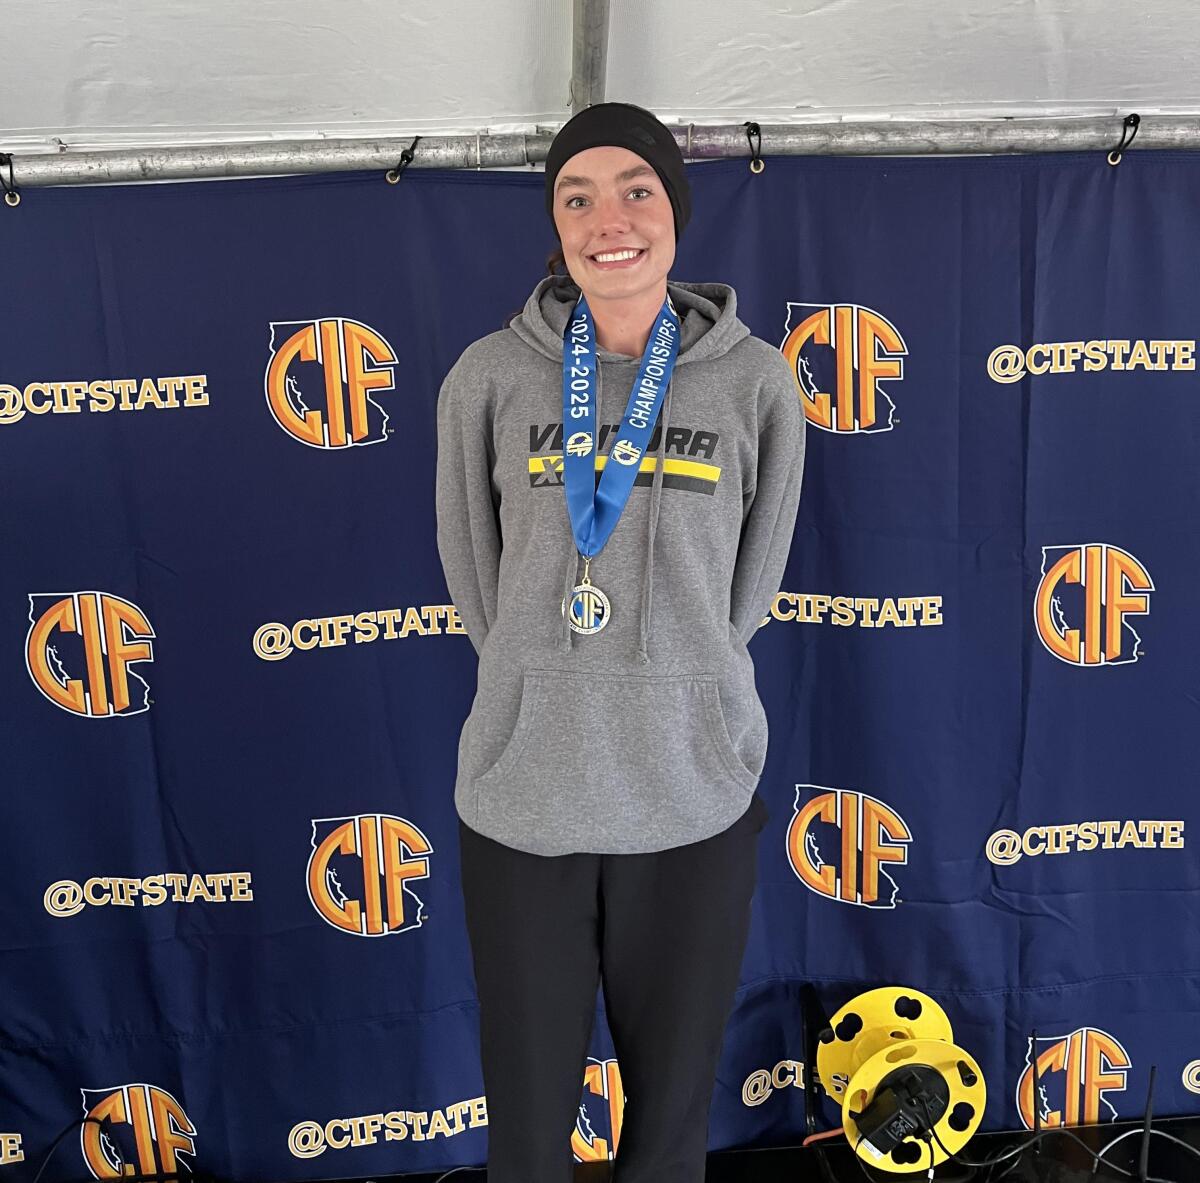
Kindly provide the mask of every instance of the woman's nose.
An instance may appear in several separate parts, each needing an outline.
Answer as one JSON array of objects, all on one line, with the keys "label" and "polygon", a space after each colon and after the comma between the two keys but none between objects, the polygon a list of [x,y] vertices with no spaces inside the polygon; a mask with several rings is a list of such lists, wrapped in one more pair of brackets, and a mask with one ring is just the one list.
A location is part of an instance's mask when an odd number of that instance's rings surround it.
[{"label": "woman's nose", "polygon": [[630,224],[627,208],[619,198],[598,198],[596,206],[596,218],[598,226],[603,230],[621,231],[628,228]]}]

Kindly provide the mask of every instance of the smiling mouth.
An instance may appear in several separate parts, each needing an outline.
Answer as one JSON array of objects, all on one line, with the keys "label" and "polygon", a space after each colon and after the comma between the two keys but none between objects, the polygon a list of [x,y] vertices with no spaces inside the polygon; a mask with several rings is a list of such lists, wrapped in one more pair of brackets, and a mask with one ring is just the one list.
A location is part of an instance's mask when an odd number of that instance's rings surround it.
[{"label": "smiling mouth", "polygon": [[601,266],[610,266],[622,264],[628,265],[638,261],[646,252],[646,248],[624,248],[616,251],[602,251],[587,256],[592,263]]}]

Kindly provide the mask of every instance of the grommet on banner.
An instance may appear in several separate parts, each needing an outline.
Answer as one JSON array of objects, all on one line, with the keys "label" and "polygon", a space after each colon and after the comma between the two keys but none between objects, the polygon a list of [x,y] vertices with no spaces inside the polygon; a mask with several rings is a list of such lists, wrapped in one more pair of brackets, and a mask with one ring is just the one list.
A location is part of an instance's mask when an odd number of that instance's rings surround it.
[{"label": "grommet on banner", "polygon": [[7,164],[8,170],[8,181],[4,180],[3,173],[0,171],[0,187],[4,192],[4,200],[7,205],[14,208],[20,204],[21,196],[16,187],[13,174],[12,153],[0,153],[0,168]]},{"label": "grommet on banner", "polygon": [[759,125],[755,122],[747,121],[744,125],[750,147],[752,158],[750,162],[750,171],[756,175],[761,173],[765,167],[765,163],[761,157],[761,133]]},{"label": "grommet on banner", "polygon": [[1107,162],[1112,166],[1118,165],[1121,161],[1123,153],[1131,144],[1137,133],[1140,122],[1140,116],[1134,112],[1125,117],[1123,122],[1122,137],[1117,147],[1108,153]]},{"label": "grommet on banner", "polygon": [[406,168],[412,161],[415,154],[414,150],[421,137],[417,135],[407,149],[402,150],[400,160],[396,166],[385,173],[385,178],[389,184],[397,184]]}]

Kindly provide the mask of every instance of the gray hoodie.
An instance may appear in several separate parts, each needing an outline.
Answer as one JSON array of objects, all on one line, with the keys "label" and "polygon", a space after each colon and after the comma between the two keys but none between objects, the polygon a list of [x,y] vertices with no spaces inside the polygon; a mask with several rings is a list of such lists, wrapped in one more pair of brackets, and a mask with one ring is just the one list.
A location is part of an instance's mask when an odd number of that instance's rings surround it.
[{"label": "gray hoodie", "polygon": [[[449,372],[439,394],[436,499],[438,547],[449,592],[479,657],[477,691],[459,741],[455,809],[468,827],[507,846],[539,855],[649,852],[696,842],[726,829],[746,811],[765,762],[768,729],[746,644],[763,621],[783,577],[800,495],[805,438],[804,418],[789,367],[778,349],[752,335],[736,315],[736,292],[721,283],[667,283],[682,324],[679,356],[655,429],[625,509],[603,550],[591,562],[591,579],[611,600],[610,622],[599,634],[579,635],[570,629],[561,604],[582,573],[562,486],[562,352],[564,328],[580,292],[565,276],[540,280],[512,325],[470,344]],[[641,360],[598,348],[598,454],[608,454]]]}]

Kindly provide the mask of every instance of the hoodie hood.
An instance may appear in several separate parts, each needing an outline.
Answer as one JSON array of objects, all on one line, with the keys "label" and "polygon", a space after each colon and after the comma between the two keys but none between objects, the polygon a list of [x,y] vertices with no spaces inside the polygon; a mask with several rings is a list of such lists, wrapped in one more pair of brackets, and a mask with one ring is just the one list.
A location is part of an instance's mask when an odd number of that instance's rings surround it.
[{"label": "hoodie hood", "polygon": [[[668,291],[681,320],[680,350],[676,366],[720,356],[749,334],[749,329],[736,316],[736,292],[730,285],[719,283],[684,283],[668,280]],[[580,295],[580,288],[567,276],[555,275],[544,278],[535,286],[522,311],[509,326],[522,340],[542,355],[561,363],[563,340],[568,319]],[[630,356],[598,348],[597,355],[600,362],[630,361]]]},{"label": "hoodie hood", "polygon": [[[736,293],[731,286],[719,283],[678,283],[668,280],[667,289],[681,322],[680,348],[675,367],[721,356],[750,333],[736,315]],[[564,337],[568,319],[580,296],[580,288],[568,277],[556,275],[539,280],[522,311],[509,326],[525,344],[561,366]],[[669,382],[659,414],[661,428],[653,476],[643,572],[637,660],[642,664],[650,664],[649,636],[653,591],[654,542],[660,508],[665,460],[665,443],[669,432],[673,380]],[[563,585],[563,603],[571,596],[579,573],[579,554],[575,550],[566,566]],[[597,346],[598,363],[619,363],[639,360]],[[567,651],[573,648],[573,633],[565,610],[558,648]],[[602,365],[597,364],[597,401],[603,386]]]}]

